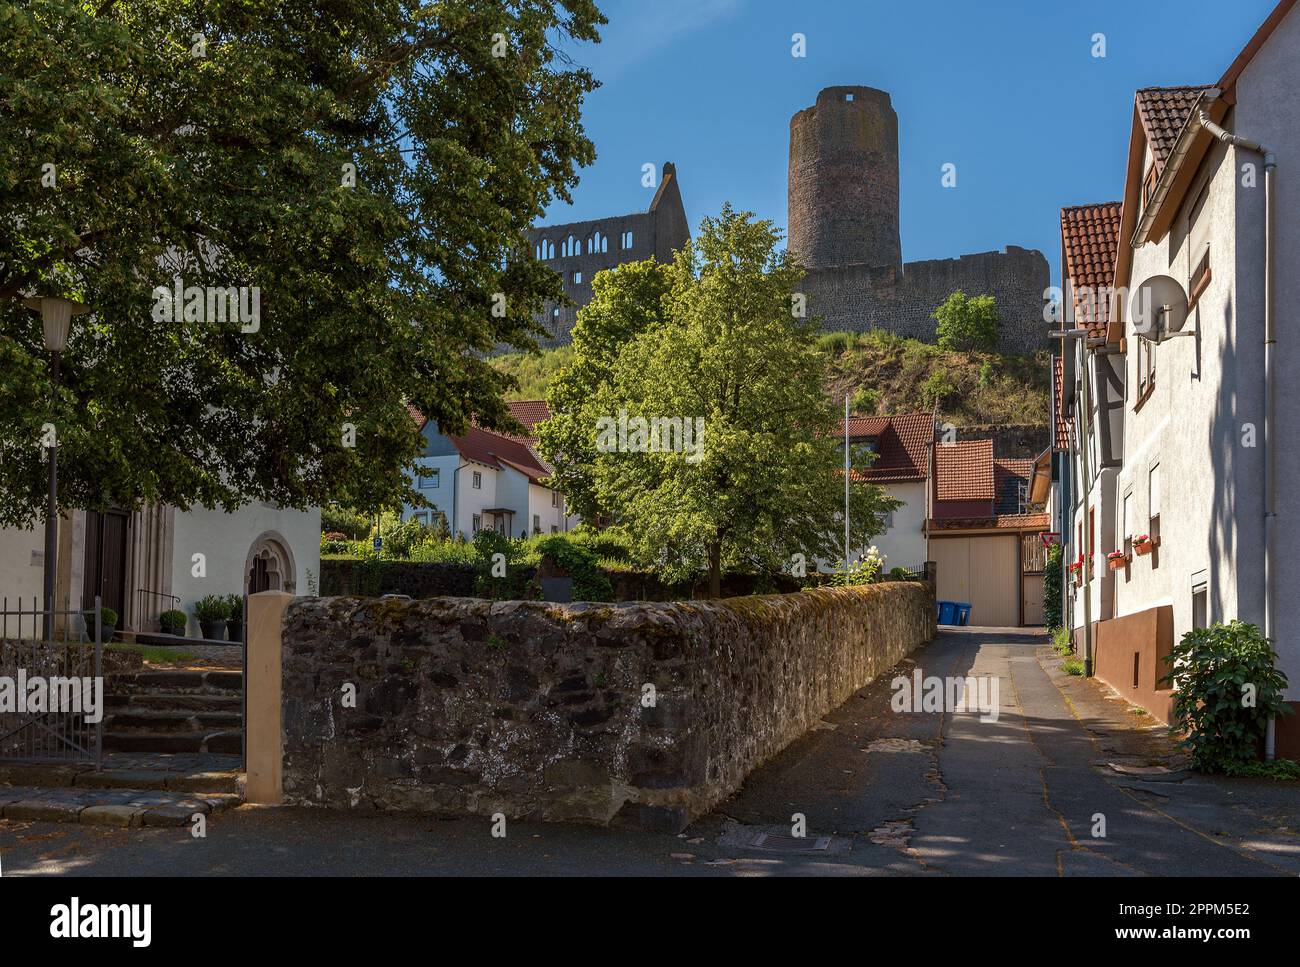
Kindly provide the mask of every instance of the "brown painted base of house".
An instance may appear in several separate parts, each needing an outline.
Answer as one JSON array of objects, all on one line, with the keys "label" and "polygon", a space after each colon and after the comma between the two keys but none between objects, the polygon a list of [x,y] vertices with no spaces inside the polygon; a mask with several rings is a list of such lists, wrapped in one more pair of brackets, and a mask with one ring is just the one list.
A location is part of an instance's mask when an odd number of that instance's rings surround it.
[{"label": "brown painted base of house", "polygon": [[[1111,687],[1126,701],[1145,710],[1160,722],[1169,724],[1172,711],[1173,690],[1158,684],[1170,667],[1165,659],[1171,652],[1173,644],[1173,619],[1171,606],[1161,606],[1130,615],[1093,623],[1094,675]],[[1083,629],[1076,629],[1073,634],[1076,653],[1083,654]]]},{"label": "brown painted base of house", "polygon": [[1293,715],[1277,718],[1275,726],[1275,757],[1296,760],[1300,760],[1300,702],[1288,702],[1293,711]]}]

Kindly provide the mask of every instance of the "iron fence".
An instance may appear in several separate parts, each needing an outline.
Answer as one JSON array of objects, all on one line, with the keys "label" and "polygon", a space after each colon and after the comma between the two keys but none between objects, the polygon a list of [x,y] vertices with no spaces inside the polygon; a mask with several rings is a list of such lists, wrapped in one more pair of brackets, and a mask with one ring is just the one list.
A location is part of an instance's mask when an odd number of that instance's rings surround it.
[{"label": "iron fence", "polygon": [[55,609],[52,602],[43,609],[35,597],[28,608],[21,599],[0,598],[0,675],[9,697],[0,702],[0,759],[31,761],[88,761],[99,765],[102,759],[102,721],[104,713],[103,660],[103,627],[100,597],[89,610]]}]

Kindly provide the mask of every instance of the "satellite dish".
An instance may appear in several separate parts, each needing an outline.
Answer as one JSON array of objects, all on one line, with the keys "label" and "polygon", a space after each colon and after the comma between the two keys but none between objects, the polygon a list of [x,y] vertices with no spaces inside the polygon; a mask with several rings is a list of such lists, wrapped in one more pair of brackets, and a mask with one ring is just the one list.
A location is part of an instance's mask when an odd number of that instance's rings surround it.
[{"label": "satellite dish", "polygon": [[1131,300],[1130,315],[1134,331],[1138,336],[1157,342],[1171,334],[1179,331],[1188,315],[1188,300],[1181,284],[1171,276],[1157,275],[1149,278],[1136,287]]}]

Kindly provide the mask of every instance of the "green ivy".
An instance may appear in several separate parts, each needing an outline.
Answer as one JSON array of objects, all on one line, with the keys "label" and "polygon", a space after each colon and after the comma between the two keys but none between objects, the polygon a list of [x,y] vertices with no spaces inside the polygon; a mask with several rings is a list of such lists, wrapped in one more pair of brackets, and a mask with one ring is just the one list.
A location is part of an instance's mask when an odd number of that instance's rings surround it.
[{"label": "green ivy", "polygon": [[1239,772],[1258,759],[1258,749],[1270,717],[1289,715],[1292,710],[1283,699],[1288,677],[1275,666],[1277,656],[1270,642],[1255,625],[1235,620],[1229,623],[1187,632],[1166,659],[1172,668],[1162,681],[1176,690],[1173,711],[1174,725],[1185,734],[1181,744],[1187,751],[1195,768],[1204,772]]},{"label": "green ivy", "polygon": [[1063,549],[1061,543],[1052,543],[1047,550],[1043,585],[1044,589],[1043,611],[1045,626],[1050,629],[1063,626],[1062,603],[1062,565]]},{"label": "green ivy", "polygon": [[613,600],[613,588],[611,582],[600,572],[598,556],[589,548],[568,540],[561,535],[555,535],[538,542],[537,549],[544,562],[550,562],[558,570],[568,575],[572,580],[572,596],[574,600],[608,602]]}]

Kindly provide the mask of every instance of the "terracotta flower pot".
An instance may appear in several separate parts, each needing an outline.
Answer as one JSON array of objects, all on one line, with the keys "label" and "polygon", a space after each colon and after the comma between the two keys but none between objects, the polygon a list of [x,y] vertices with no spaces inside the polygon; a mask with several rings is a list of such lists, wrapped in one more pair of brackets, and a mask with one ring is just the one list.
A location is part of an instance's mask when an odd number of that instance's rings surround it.
[{"label": "terracotta flower pot", "polygon": [[1138,545],[1134,545],[1134,552],[1139,556],[1145,556],[1150,554],[1154,549],[1156,545],[1155,539]]}]

